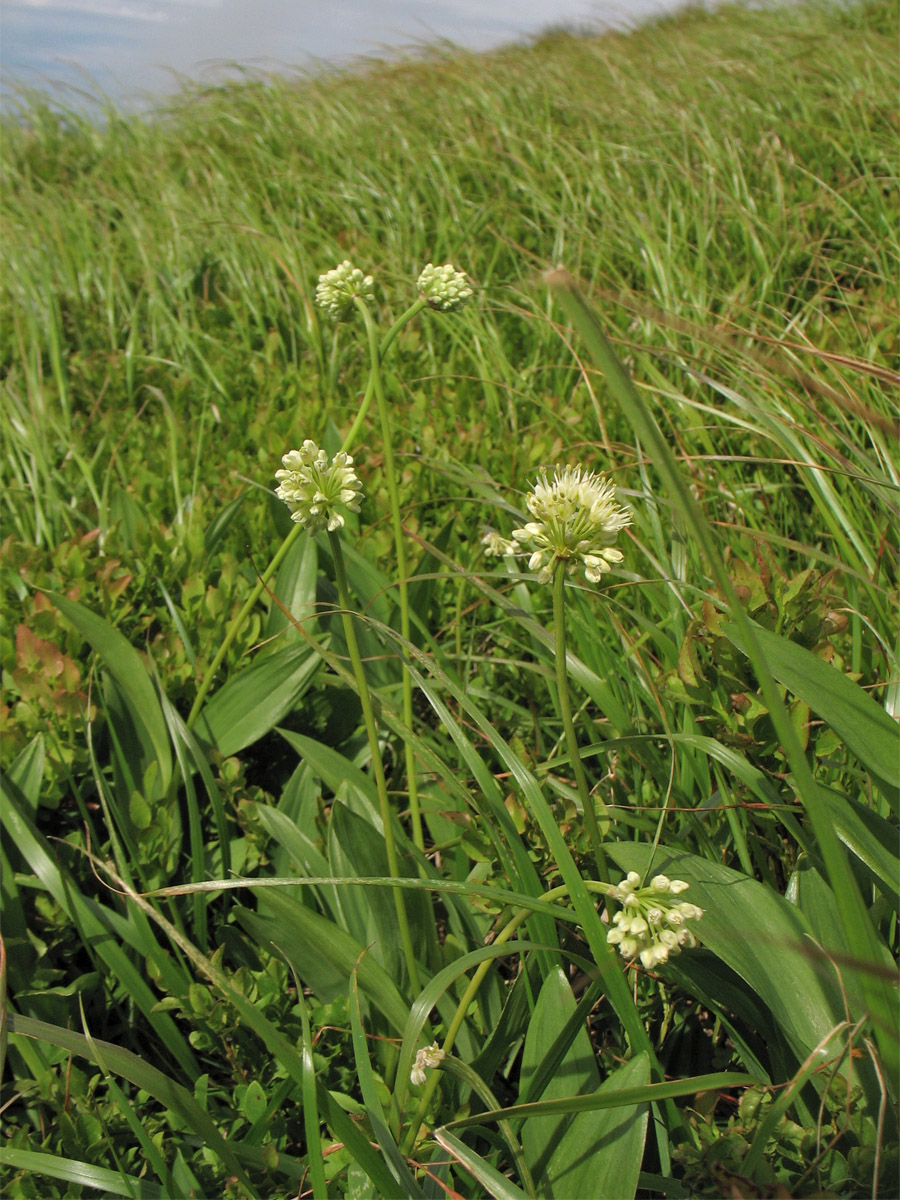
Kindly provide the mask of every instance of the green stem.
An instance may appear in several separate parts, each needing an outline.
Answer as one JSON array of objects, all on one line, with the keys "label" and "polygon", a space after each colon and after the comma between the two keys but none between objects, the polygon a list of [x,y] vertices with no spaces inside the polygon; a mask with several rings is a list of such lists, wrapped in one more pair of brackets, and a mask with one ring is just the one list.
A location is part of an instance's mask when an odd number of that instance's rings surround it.
[{"label": "green stem", "polygon": [[218,670],[234,640],[249,614],[255,606],[267,584],[280,565],[291,546],[303,529],[299,524],[294,526],[285,538],[266,569],[260,577],[237,615],[227,628],[224,638],[202,680],[186,722],[188,728],[192,728],[195,723]]},{"label": "green stem", "polygon": [[[488,958],[477,967],[459,1003],[442,1046],[445,1055],[450,1053],[469,1009],[485,977],[496,960]],[[407,1131],[401,1151],[407,1157],[411,1152],[416,1138],[439,1080],[439,1072],[433,1071],[428,1075],[414,1116]],[[509,921],[493,941],[491,945],[501,945],[509,941],[521,924],[532,914],[527,910],[523,910]],[[600,882],[584,881],[588,890],[607,896],[612,884]],[[570,889],[565,885],[560,885],[545,893],[542,899],[547,902],[551,902],[561,895],[567,895]]]},{"label": "green stem", "polygon": [[598,875],[601,879],[608,877],[608,868],[594,806],[580,754],[568,691],[565,604],[565,560],[557,559],[554,569],[553,582],[553,597],[556,673],[558,700],[565,732],[568,752],[584,814],[584,820],[595,858]]},{"label": "green stem", "polygon": [[[381,355],[375,322],[365,302],[358,298],[355,302],[365,322],[368,337],[371,365],[371,379],[381,424],[385,474],[388,490],[397,564],[401,636],[405,645],[411,641],[411,634],[408,591],[408,572],[399,496],[392,443],[390,417],[384,392],[381,370]],[[417,771],[414,752],[411,744],[407,739],[404,743],[405,764],[413,841],[418,849],[424,851],[424,837],[417,785]],[[404,723],[409,730],[413,727],[412,681],[405,666],[402,673],[402,710]],[[414,304],[408,312],[417,310]]]},{"label": "green stem", "polygon": [[[392,820],[393,815],[388,795],[383,763],[371,699],[357,640],[351,610],[351,599],[340,539],[337,532],[328,531],[328,536],[333,558],[344,632],[360,698],[375,778],[390,876],[400,877],[400,873]],[[421,990],[402,888],[396,886],[393,891],[401,940],[413,995]]]},{"label": "green stem", "polygon": [[[219,668],[247,617],[258,601],[266,585],[280,565],[302,528],[298,524],[288,535],[264,572],[238,614],[228,627],[223,641],[202,680],[187,720],[188,728],[193,727]],[[355,440],[368,412],[375,390],[376,371],[372,371],[364,398],[350,431],[344,441],[342,451],[347,452]],[[379,357],[383,355],[404,326],[426,306],[426,302],[419,297],[397,320],[385,336],[380,346]]]},{"label": "green stem", "polygon": [[373,398],[375,394],[376,375],[380,370],[380,364],[388,348],[405,325],[427,306],[425,301],[419,298],[398,318],[388,331],[381,343],[377,358],[373,360],[373,364],[362,403],[341,448],[343,452],[349,453],[357,438],[368,413]]}]

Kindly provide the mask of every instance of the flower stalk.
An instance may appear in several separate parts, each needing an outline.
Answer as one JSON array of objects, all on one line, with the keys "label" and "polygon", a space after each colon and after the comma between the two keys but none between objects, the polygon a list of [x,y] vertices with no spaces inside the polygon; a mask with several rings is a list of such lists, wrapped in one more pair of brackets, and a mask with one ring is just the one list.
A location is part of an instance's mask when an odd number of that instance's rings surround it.
[{"label": "flower stalk", "polygon": [[596,815],[594,799],[590,790],[580,752],[569,695],[567,669],[567,645],[565,599],[564,593],[566,568],[563,560],[557,559],[553,576],[553,600],[555,647],[556,683],[557,697],[566,740],[567,749],[584,815],[583,819],[593,853],[599,879],[608,876],[608,864],[603,850],[601,833]]},{"label": "flower stalk", "polygon": [[[411,641],[411,628],[409,608],[407,560],[392,442],[390,417],[384,393],[377,330],[371,312],[363,299],[357,298],[355,303],[363,318],[366,327],[370,356],[370,373],[381,426],[385,473],[388,490],[398,575],[398,590],[401,637],[405,645]],[[410,818],[414,843],[420,850],[424,850],[424,834],[417,787],[417,769],[413,749],[409,741],[404,741],[404,753]],[[404,724],[410,730],[413,726],[412,679],[404,666],[402,673],[402,708]]]},{"label": "flower stalk", "polygon": [[[371,698],[353,622],[350,591],[340,538],[337,531],[329,530],[328,534],[335,571],[335,576],[341,607],[341,619],[362,710],[378,798],[389,871],[394,878],[401,876],[392,822],[393,814],[388,794],[386,779]],[[403,890],[397,886],[393,891],[399,931],[412,992],[416,995],[420,990],[418,969],[413,949]]]}]

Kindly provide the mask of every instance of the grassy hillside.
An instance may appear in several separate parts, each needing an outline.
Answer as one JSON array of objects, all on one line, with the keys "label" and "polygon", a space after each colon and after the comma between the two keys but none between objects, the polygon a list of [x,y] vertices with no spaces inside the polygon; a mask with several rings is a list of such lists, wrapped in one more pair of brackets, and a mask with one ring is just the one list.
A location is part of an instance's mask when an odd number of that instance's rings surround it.
[{"label": "grassy hillside", "polygon": [[[147,117],[107,110],[99,122],[35,92],[3,124],[2,456],[3,888],[9,1028],[3,1184],[9,1196],[507,1196],[775,1194],[853,1196],[895,1192],[897,845],[898,390],[897,6],[884,3],[684,12],[625,35],[553,35],[486,55],[437,48],[412,61],[187,91]],[[540,561],[510,554],[512,531],[534,521],[537,472],[574,465],[607,476],[632,515],[599,582],[584,575],[584,546]],[[665,960],[618,954],[608,940],[628,872],[685,880],[701,945]],[[273,491],[282,455],[305,442],[352,453],[365,496],[340,529],[305,533]],[[374,281],[337,324],[316,303],[317,278],[346,259]],[[473,285],[470,303],[449,313],[416,301],[425,264],[454,263]],[[409,1082],[416,1053],[431,1042],[447,1051],[440,1065]],[[224,890],[232,877],[308,881]],[[541,1098],[560,1104],[540,1117],[518,1107]],[[488,556],[486,529],[508,553]]]}]

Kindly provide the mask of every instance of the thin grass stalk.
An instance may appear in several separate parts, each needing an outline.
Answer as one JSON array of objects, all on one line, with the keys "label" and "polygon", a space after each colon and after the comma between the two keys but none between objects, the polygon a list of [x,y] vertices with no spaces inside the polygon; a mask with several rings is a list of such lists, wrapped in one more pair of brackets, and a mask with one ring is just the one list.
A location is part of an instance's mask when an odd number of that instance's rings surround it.
[{"label": "thin grass stalk", "polygon": [[578,793],[583,807],[584,820],[595,859],[599,879],[608,878],[609,872],[593,801],[581,757],[570,702],[566,664],[565,561],[559,558],[555,565],[553,577],[553,599],[555,646],[556,682],[559,705],[571,767],[575,775]]},{"label": "thin grass stalk", "polygon": [[[362,709],[380,806],[389,872],[394,878],[400,875],[398,859],[392,821],[393,817],[386,781],[371,698],[353,623],[351,598],[340,538],[336,531],[328,531],[335,569],[335,575],[341,607],[341,618]],[[403,892],[401,888],[393,888],[393,892],[401,940],[411,987],[415,994],[420,990],[418,969],[414,954]]]},{"label": "thin grass stalk", "polygon": [[[401,637],[406,645],[411,641],[408,589],[408,570],[392,442],[390,418],[384,394],[377,329],[368,307],[362,299],[357,298],[353,301],[365,320],[371,363],[371,375],[382,431],[382,446],[389,497],[397,563]],[[419,850],[424,850],[424,839],[417,784],[417,769],[412,744],[404,739],[404,752],[408,795],[413,841]],[[404,724],[411,729],[413,720],[412,683],[408,670],[402,665],[402,712]]]}]

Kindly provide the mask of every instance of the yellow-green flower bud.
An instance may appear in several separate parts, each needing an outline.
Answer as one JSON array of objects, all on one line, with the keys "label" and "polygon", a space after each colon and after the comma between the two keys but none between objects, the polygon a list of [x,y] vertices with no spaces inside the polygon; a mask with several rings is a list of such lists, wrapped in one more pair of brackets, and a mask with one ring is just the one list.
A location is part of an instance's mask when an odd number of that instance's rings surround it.
[{"label": "yellow-green flower bud", "polygon": [[449,263],[438,267],[429,263],[420,274],[417,284],[419,293],[431,308],[447,313],[456,311],[463,307],[473,295],[473,290],[465,274]]},{"label": "yellow-green flower bud", "polygon": [[373,276],[365,276],[360,269],[354,267],[348,259],[337,267],[319,276],[316,292],[316,304],[335,321],[343,320],[348,316],[353,306],[353,300],[358,297],[369,303],[374,297]]}]

